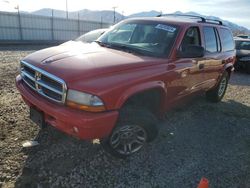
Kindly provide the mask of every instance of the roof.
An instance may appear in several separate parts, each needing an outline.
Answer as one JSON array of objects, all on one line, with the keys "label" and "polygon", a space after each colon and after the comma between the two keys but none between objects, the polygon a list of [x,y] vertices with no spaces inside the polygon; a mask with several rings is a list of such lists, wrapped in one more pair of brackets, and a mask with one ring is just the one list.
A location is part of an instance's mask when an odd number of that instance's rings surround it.
[{"label": "roof", "polygon": [[246,41],[250,42],[250,41],[249,37],[248,39],[239,37],[234,37],[234,40],[237,41]]},{"label": "roof", "polygon": [[131,18],[126,20],[136,20],[155,21],[166,22],[170,24],[182,26],[188,25],[187,26],[191,24],[194,25],[206,25],[220,27],[227,28],[227,26],[223,25],[221,25],[209,22],[204,22],[196,18],[197,19],[193,18],[179,17],[170,16],[168,17],[145,17]]}]

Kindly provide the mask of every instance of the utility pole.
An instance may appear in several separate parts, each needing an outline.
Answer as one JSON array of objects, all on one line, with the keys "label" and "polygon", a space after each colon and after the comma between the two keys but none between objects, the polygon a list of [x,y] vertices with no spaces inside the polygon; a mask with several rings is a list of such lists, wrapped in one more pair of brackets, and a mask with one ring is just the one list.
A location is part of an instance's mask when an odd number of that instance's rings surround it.
[{"label": "utility pole", "polygon": [[78,10],[78,36],[80,36],[80,12]]},{"label": "utility pole", "polygon": [[101,16],[101,28],[103,28],[103,16]]},{"label": "utility pole", "polygon": [[52,8],[52,13],[51,17],[52,15],[51,20],[51,37],[53,41],[54,39],[54,22],[53,24],[54,20],[54,11]]},{"label": "utility pole", "polygon": [[116,12],[115,11],[117,7],[113,6],[115,7],[112,7],[114,11],[114,18],[113,22],[115,25],[116,19],[116,14],[115,16]]},{"label": "utility pole", "polygon": [[[21,18],[19,4],[18,4],[13,8],[17,10],[18,19],[19,29],[20,40],[23,40],[22,26],[21,22]],[[2,0],[2,2],[6,3],[11,4],[9,0]]]},{"label": "utility pole", "polygon": [[66,17],[68,20],[68,0],[66,0]]},{"label": "utility pole", "polygon": [[20,12],[19,5],[18,5],[14,8],[17,9],[18,17],[19,28],[20,40],[23,40],[22,25],[21,22],[21,17]]}]

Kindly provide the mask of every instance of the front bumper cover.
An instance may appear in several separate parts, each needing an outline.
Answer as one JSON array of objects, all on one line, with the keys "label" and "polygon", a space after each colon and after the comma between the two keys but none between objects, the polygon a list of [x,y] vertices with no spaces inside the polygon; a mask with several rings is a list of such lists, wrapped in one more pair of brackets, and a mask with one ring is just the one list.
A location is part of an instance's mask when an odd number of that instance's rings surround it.
[{"label": "front bumper cover", "polygon": [[52,102],[47,99],[36,93],[28,87],[25,84],[22,80],[20,75],[16,77],[16,86],[27,105],[31,106],[38,109],[44,113],[45,122],[62,131],[77,138],[82,139],[88,139],[103,138],[108,136],[111,132],[117,120],[118,116],[118,111],[114,111],[97,113],[93,113],[72,109],[64,105],[59,104]]}]

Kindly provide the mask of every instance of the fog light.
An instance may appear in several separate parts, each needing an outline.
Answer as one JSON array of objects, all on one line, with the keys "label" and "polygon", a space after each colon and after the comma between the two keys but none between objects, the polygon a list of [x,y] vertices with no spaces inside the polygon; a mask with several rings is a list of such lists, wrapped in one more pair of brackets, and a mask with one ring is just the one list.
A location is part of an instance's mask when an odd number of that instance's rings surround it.
[{"label": "fog light", "polygon": [[80,132],[79,131],[77,127],[73,127],[73,131],[76,133]]}]

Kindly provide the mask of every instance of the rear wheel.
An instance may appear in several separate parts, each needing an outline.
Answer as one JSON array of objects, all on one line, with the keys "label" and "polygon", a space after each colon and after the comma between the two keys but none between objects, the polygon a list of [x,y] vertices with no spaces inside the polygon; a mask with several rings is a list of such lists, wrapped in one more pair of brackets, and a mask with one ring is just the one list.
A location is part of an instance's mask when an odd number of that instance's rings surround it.
[{"label": "rear wheel", "polygon": [[129,156],[137,152],[143,148],[147,142],[152,141],[156,136],[158,131],[157,128],[157,121],[154,115],[146,109],[140,108],[126,107],[120,111],[120,115],[116,126],[109,137],[101,140],[101,142],[105,150],[115,156],[120,158],[124,158]]},{"label": "rear wheel", "polygon": [[234,65],[235,71],[240,71],[241,69],[241,68],[238,62],[237,61]]},{"label": "rear wheel", "polygon": [[227,71],[225,71],[222,76],[218,85],[214,88],[206,92],[206,96],[209,101],[213,102],[217,102],[221,101],[223,97],[225,94],[227,88],[229,77],[229,75]]}]

